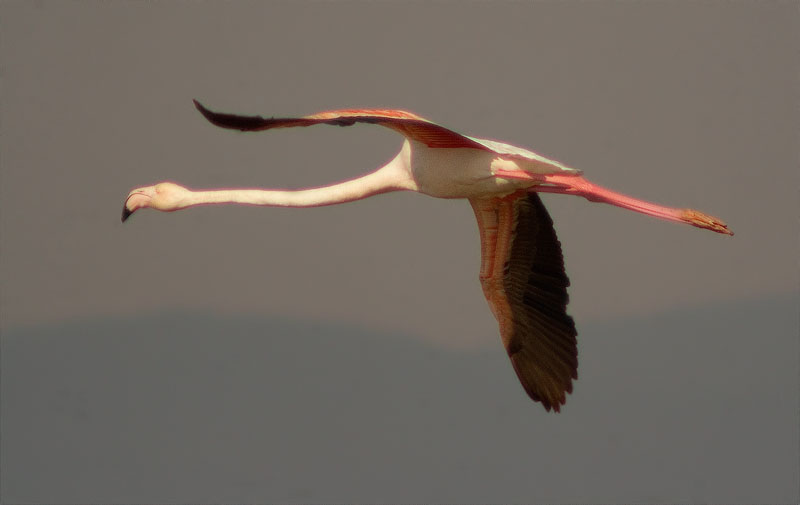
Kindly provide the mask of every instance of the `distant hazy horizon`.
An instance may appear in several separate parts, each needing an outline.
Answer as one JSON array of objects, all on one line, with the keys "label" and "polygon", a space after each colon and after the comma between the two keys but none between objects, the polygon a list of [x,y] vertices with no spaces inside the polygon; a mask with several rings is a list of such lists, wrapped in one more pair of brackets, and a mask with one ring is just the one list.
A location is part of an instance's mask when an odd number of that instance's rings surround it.
[{"label": "distant hazy horizon", "polygon": [[[182,312],[135,318],[112,318],[6,332],[2,343],[3,503],[262,503],[266,502],[589,503],[795,503],[798,498],[798,410],[797,386],[798,320],[792,313],[800,298],[799,294],[721,305],[608,324],[581,325],[579,379],[561,414],[547,413],[523,393],[498,340],[493,348],[460,352],[438,348],[407,335],[369,332],[339,324]],[[752,364],[769,361],[771,369],[757,370]]]}]

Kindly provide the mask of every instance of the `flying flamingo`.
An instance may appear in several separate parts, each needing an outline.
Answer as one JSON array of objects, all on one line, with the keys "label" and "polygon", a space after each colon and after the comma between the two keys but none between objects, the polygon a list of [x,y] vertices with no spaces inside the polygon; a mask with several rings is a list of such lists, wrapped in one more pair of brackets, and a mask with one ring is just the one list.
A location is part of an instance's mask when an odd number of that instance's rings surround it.
[{"label": "flying flamingo", "polygon": [[480,283],[491,310],[498,321],[501,338],[516,373],[524,389],[531,398],[558,412],[572,389],[572,380],[577,378],[577,334],[573,320],[566,312],[568,279],[564,267],[561,247],[550,218],[537,193],[555,193],[581,196],[593,202],[603,202],[641,213],[730,235],[734,235],[721,220],[694,210],[665,207],[617,193],[589,182],[580,171],[527,150],[499,142],[462,135],[409,112],[389,109],[354,109],[330,111],[297,118],[267,118],[212,112],[195,100],[195,107],[212,123],[223,128],[251,131],[322,124],[349,126],[357,122],[376,124],[395,130],[405,137],[401,150],[388,164],[364,176],[329,186],[297,190],[229,189],[195,191],[169,182],[133,189],[126,198],[122,213],[123,223],[137,209],[148,208],[169,212],[199,205],[224,204],[293,207],[309,207],[331,205],[362,199],[385,192],[409,190],[440,198],[467,198],[478,221],[481,249]]}]

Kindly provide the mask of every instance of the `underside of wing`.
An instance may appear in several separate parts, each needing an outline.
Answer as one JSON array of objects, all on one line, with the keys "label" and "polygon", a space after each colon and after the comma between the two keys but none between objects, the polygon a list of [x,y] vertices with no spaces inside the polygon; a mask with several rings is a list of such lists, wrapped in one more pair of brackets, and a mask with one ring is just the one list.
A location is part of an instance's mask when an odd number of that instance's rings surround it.
[{"label": "underside of wing", "polygon": [[[482,255],[497,263],[491,270],[497,273],[483,281],[484,292],[499,322],[502,339],[515,371],[524,389],[533,400],[541,402],[546,409],[558,411],[566,400],[566,394],[572,392],[572,381],[577,378],[577,334],[574,321],[567,313],[569,279],[566,274],[560,245],[550,217],[537,194],[524,192],[521,196],[502,199],[497,205],[496,234],[486,233],[483,229],[491,220],[484,217],[483,225],[478,211],[482,242]],[[483,209],[484,216],[491,207],[487,205]],[[497,239],[492,245],[492,235]]]},{"label": "underside of wing", "polygon": [[572,380],[577,378],[577,333],[573,319],[565,312],[569,300],[567,289],[570,283],[565,271],[562,252],[552,221],[539,196],[533,192],[515,201],[513,235],[503,283],[513,317],[507,350],[515,370],[524,388],[532,398],[542,402],[546,408],[553,407],[557,412],[566,399],[566,393],[572,393]]},{"label": "underside of wing", "polygon": [[342,126],[350,126],[356,123],[376,124],[393,129],[408,138],[434,148],[470,148],[491,151],[489,147],[475,140],[429,121],[410,112],[391,109],[349,109],[330,111],[294,118],[266,118],[259,116],[250,116],[213,112],[194,99],[195,106],[211,123],[219,127],[244,131],[261,131],[275,128],[302,127],[323,124]]}]

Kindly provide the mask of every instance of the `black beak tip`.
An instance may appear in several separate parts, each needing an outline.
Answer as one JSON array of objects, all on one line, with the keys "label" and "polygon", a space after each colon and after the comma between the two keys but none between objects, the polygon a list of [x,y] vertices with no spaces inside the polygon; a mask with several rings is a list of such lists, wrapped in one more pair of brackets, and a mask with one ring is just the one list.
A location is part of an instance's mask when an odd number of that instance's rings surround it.
[{"label": "black beak tip", "polygon": [[127,208],[127,206],[123,206],[123,208],[121,218],[121,222],[125,222],[133,213],[132,211]]}]

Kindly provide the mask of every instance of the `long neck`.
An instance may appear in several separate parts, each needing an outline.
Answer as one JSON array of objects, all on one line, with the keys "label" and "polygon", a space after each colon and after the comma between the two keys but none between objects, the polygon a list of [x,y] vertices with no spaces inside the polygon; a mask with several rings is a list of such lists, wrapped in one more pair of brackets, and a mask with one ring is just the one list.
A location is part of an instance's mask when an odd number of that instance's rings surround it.
[{"label": "long neck", "polygon": [[385,166],[364,176],[327,186],[300,190],[254,189],[226,189],[202,191],[192,191],[180,207],[217,204],[233,204],[263,206],[298,207],[313,207],[331,205],[363,199],[373,195],[393,191],[414,189],[414,184],[404,167],[401,152],[395,159]]}]

